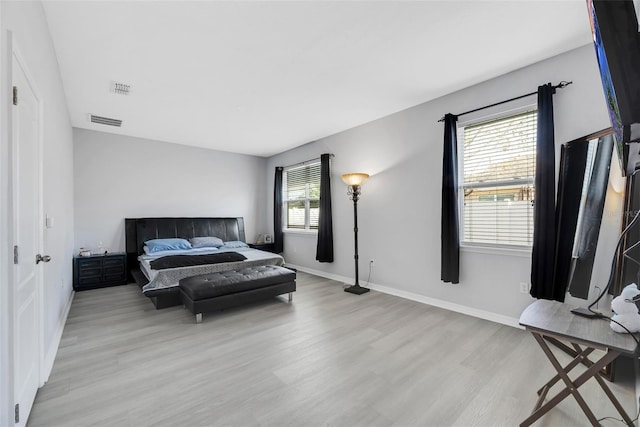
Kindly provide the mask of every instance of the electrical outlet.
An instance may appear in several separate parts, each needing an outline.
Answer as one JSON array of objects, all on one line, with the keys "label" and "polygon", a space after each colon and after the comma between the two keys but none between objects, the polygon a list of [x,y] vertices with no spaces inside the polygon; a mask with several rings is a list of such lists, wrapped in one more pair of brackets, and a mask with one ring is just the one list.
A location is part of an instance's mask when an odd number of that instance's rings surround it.
[{"label": "electrical outlet", "polygon": [[528,294],[529,292],[529,284],[525,282],[520,282],[520,292],[524,294]]}]

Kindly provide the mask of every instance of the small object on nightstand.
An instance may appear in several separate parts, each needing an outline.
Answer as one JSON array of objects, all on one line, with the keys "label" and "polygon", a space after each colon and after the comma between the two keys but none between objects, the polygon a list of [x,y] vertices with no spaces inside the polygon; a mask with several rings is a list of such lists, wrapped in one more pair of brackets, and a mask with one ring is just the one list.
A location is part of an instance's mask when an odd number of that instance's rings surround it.
[{"label": "small object on nightstand", "polygon": [[79,256],[84,257],[92,256],[91,255],[91,251],[85,248],[80,248],[79,252]]},{"label": "small object on nightstand", "polygon": [[102,241],[99,241],[98,244],[97,254],[106,254],[108,253],[107,249],[103,247],[103,245]]},{"label": "small object on nightstand", "polygon": [[269,234],[265,234],[264,237],[264,243],[272,243],[272,236]]}]

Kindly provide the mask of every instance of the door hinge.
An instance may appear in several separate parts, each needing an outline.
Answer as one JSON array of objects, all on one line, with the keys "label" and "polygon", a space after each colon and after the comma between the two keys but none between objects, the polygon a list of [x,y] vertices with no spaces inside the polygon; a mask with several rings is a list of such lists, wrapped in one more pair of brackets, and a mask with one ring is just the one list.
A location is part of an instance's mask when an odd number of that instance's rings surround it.
[{"label": "door hinge", "polygon": [[18,264],[19,263],[18,250],[18,246],[16,245],[15,244],[13,252],[13,256],[14,264]]},{"label": "door hinge", "polygon": [[18,105],[18,88],[15,86],[13,86],[13,105]]},{"label": "door hinge", "polygon": [[14,417],[15,423],[19,423],[20,419],[19,404],[15,404],[15,410],[14,408],[15,415]]}]

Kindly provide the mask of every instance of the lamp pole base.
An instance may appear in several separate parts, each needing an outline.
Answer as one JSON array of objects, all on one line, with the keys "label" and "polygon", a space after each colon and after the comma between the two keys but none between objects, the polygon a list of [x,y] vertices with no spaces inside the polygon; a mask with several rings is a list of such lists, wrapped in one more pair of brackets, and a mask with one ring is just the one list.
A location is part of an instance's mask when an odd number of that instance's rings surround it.
[{"label": "lamp pole base", "polygon": [[362,287],[358,285],[354,285],[344,288],[344,291],[347,292],[359,295],[369,292],[371,290],[368,288]]}]

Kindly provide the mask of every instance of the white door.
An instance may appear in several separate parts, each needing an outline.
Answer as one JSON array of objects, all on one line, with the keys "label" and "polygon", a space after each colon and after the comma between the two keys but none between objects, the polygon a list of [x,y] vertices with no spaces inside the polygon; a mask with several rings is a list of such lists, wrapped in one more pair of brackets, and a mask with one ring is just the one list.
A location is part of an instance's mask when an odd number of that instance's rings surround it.
[{"label": "white door", "polygon": [[41,146],[40,142],[41,116],[40,101],[24,64],[14,46],[12,58],[12,84],[17,90],[17,103],[14,96],[12,111],[12,130],[13,184],[12,191],[14,247],[13,295],[14,301],[13,343],[14,351],[13,369],[14,375],[14,399],[19,408],[19,420],[16,425],[25,425],[40,383],[41,339],[40,308],[40,298],[43,263],[36,263],[36,257],[42,247],[41,204]]}]

